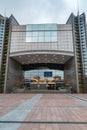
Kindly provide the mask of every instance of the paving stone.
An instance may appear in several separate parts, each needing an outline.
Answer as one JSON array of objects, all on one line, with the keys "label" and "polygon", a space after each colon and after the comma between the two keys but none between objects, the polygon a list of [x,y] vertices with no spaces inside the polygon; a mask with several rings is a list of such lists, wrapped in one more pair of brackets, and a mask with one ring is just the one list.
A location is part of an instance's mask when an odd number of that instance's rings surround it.
[{"label": "paving stone", "polygon": [[[2,122],[6,121],[4,122],[8,121],[11,122],[9,121],[13,122],[12,121],[16,122],[15,121],[17,122],[18,121],[23,121],[27,115],[38,101],[40,99],[41,95],[39,95],[41,94],[37,95],[31,99],[30,99],[24,103],[22,104],[18,107],[17,107],[13,110],[7,114],[0,118],[0,121],[4,121]],[[12,123],[0,123],[0,129],[3,130],[15,130],[19,127],[21,123],[16,123],[18,124]]]},{"label": "paving stone", "polygon": [[[23,94],[19,95],[19,94],[12,95],[6,94],[8,95],[2,95],[4,94],[0,95],[0,120],[3,121],[19,121],[15,123],[0,123],[1,126],[0,127],[1,130],[87,130],[87,104],[86,102],[87,98],[87,94],[72,94],[72,96],[83,98],[86,99],[83,101],[82,101],[79,99],[73,98],[67,94],[45,94],[41,95]],[[24,122],[19,122],[22,121]]]}]

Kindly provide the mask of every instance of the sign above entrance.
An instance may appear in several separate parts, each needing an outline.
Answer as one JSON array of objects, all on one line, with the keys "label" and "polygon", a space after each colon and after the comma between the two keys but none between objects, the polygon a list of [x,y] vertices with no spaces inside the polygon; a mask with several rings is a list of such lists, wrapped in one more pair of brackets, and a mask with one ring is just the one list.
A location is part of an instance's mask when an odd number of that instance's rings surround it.
[{"label": "sign above entrance", "polygon": [[52,77],[52,72],[51,72],[47,71],[49,72],[44,72],[44,77]]}]

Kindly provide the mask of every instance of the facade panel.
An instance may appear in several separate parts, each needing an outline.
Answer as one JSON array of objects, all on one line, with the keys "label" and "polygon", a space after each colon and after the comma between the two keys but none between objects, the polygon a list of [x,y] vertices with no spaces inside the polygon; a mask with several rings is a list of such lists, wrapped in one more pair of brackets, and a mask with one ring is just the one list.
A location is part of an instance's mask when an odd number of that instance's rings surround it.
[{"label": "facade panel", "polygon": [[63,25],[63,27],[61,27],[61,25],[54,24],[50,25],[52,24],[46,24],[48,25],[44,24],[43,25],[36,24],[36,25],[32,26],[34,25],[30,25],[22,26],[20,24],[19,28],[18,26],[13,26],[12,29],[11,44],[10,53],[20,52],[21,51],[38,50],[55,50],[53,51],[57,50],[62,51],[73,52],[73,45],[72,30],[71,25]]}]

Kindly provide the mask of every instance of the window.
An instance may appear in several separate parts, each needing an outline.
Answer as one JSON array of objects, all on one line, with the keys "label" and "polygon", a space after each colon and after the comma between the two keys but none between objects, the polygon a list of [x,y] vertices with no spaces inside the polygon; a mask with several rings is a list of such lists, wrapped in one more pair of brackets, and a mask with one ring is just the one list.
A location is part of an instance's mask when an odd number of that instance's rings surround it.
[{"label": "window", "polygon": [[26,28],[26,42],[57,42],[57,24],[39,24],[41,25],[34,24],[36,25],[30,24],[32,25],[27,25]]}]

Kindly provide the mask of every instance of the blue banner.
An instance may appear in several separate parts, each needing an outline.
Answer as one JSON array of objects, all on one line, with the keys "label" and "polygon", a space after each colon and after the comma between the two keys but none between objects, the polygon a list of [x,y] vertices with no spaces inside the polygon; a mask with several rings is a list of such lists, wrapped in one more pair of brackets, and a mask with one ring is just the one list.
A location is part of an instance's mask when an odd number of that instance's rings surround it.
[{"label": "blue banner", "polygon": [[47,71],[49,72],[44,72],[44,77],[52,77],[52,72],[51,72]]}]

